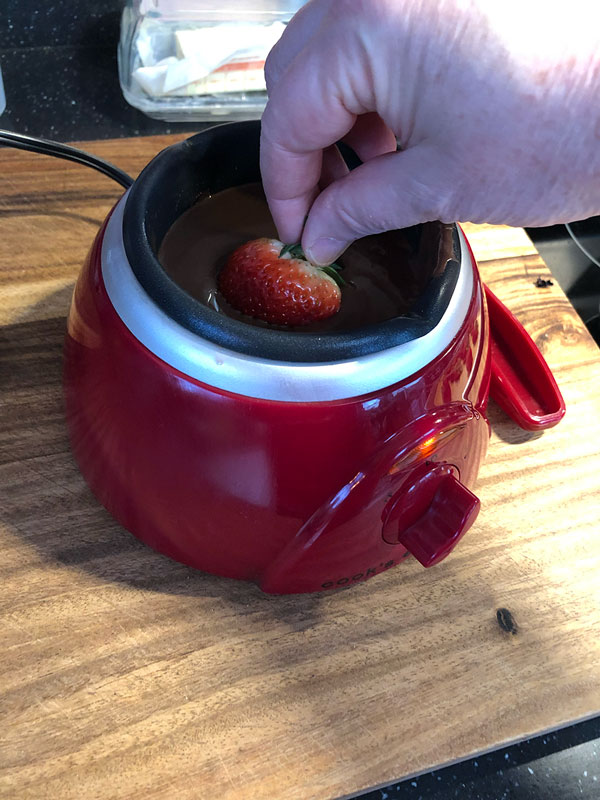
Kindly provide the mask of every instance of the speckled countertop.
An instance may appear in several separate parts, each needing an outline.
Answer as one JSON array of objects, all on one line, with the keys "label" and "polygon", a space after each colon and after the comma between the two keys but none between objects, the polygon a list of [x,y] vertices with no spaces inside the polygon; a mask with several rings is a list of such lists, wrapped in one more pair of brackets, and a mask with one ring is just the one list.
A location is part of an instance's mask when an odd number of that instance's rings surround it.
[{"label": "speckled countertop", "polygon": [[[121,4],[118,0],[97,0],[92,11],[88,0],[74,0],[45,5],[25,0],[5,0],[0,23],[0,62],[6,91],[7,109],[0,119],[0,127],[62,141],[80,140],[199,130],[206,126],[199,124],[169,124],[150,119],[128,105],[122,96],[117,77],[116,52]],[[600,719],[596,718],[483,756],[362,795],[365,800],[505,800],[571,800],[578,797],[600,799]]]}]

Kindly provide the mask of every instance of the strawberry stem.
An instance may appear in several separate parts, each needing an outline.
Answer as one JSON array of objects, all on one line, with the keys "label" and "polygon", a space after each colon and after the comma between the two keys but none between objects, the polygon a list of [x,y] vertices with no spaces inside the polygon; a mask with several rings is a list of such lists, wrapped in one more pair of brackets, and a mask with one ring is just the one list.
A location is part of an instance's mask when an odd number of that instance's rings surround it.
[{"label": "strawberry stem", "polygon": [[341,267],[335,264],[331,264],[331,265],[319,267],[323,272],[333,279],[340,288],[341,288],[347,285],[347,282],[338,271]]},{"label": "strawberry stem", "polygon": [[300,243],[293,244],[284,245],[279,255],[280,258],[286,254],[289,253],[292,257],[307,260],[304,254],[302,247]]},{"label": "strawberry stem", "polygon": [[[343,267],[335,262],[329,265],[318,267],[336,282],[338,286],[342,287],[348,284],[339,273],[339,272]],[[294,244],[288,244],[284,245],[279,254],[280,258],[289,253],[293,258],[297,258],[308,261],[307,260],[300,243],[296,243]]]}]

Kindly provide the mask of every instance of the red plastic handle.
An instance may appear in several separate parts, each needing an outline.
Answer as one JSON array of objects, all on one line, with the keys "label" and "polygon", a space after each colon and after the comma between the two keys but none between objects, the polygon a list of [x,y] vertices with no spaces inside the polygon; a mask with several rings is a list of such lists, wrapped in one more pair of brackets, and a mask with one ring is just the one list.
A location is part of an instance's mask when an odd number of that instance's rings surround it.
[{"label": "red plastic handle", "polygon": [[549,428],[557,424],[565,414],[565,404],[555,380],[544,358],[531,338],[517,319],[486,285],[485,289],[490,325],[491,373],[490,395],[523,429],[533,431]]},{"label": "red plastic handle", "polygon": [[405,483],[393,497],[384,520],[383,539],[391,544],[401,543],[424,567],[429,567],[442,561],[452,550],[476,519],[481,501],[460,482],[457,469],[451,465],[439,463],[422,465],[414,470],[408,481],[408,488]]}]

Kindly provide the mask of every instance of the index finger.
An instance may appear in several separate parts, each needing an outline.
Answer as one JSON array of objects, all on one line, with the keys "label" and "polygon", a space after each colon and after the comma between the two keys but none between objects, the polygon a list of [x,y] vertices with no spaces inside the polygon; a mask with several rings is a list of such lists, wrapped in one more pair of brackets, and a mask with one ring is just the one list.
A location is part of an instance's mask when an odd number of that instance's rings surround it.
[{"label": "index finger", "polygon": [[268,94],[271,94],[276,83],[297,55],[305,46],[307,42],[317,31],[321,23],[328,13],[332,0],[310,0],[298,10],[288,24],[279,40],[270,51],[265,66],[265,76]]},{"label": "index finger", "polygon": [[286,242],[300,241],[304,220],[317,193],[321,169],[323,150],[336,142],[351,130],[358,114],[365,110],[353,95],[352,85],[344,76],[344,55],[316,36],[297,56],[275,85],[262,118],[261,149],[261,172],[267,200],[281,239]]}]

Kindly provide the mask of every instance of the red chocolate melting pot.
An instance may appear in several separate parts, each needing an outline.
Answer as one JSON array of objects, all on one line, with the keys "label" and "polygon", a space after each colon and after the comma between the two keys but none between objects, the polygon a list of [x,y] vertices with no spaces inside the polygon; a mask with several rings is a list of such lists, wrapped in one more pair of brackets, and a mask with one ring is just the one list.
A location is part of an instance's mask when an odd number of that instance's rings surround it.
[{"label": "red chocolate melting pot", "polygon": [[[115,207],[96,238],[77,283],[68,322],[64,377],[67,419],[73,449],[83,474],[99,500],[127,530],[161,553],[206,572],[256,582],[269,593],[313,592],[347,586],[368,579],[413,555],[426,568],[445,558],[476,519],[480,504],[472,489],[490,437],[486,409],[489,393],[527,431],[554,426],[564,415],[564,402],[547,365],[526,331],[481,281],[469,246],[460,228],[434,223],[372,239],[347,254],[347,274],[357,292],[361,247],[374,246],[386,263],[378,266],[412,287],[412,296],[398,299],[397,314],[363,323],[354,315],[304,330],[276,328],[224,312],[212,290],[199,299],[177,284],[157,257],[168,230],[200,199],[259,182],[259,122],[216,126],[158,154]],[[254,235],[271,235],[258,225]]]}]

